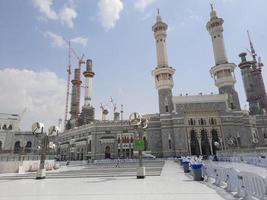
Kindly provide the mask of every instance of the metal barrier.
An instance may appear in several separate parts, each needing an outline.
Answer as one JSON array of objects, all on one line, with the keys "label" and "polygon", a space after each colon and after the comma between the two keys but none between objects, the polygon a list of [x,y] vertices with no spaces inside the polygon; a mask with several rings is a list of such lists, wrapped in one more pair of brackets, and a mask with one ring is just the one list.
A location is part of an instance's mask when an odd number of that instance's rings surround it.
[{"label": "metal barrier", "polygon": [[218,156],[218,158],[219,161],[230,162],[236,162],[249,164],[253,165],[267,168],[267,158],[264,156],[257,156],[259,157],[253,156],[245,156],[247,155],[241,156],[228,156],[222,155]]},{"label": "metal barrier", "polygon": [[267,180],[266,178],[253,173],[247,172],[241,172],[233,168],[227,168],[210,165],[205,165],[203,169],[203,173],[206,181],[209,181],[219,187],[223,187],[227,192],[230,192],[234,194],[234,196],[238,197],[242,197],[244,199],[251,199],[255,198],[265,200],[267,199]]}]

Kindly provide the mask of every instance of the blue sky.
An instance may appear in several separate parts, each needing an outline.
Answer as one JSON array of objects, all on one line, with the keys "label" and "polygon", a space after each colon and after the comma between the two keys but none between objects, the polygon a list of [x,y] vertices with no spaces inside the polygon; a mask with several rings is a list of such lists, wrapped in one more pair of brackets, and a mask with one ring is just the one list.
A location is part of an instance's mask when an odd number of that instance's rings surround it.
[{"label": "blue sky", "polygon": [[[93,103],[96,108],[96,115],[100,119],[100,103],[107,103],[111,95],[118,104],[124,104],[126,118],[130,112],[137,111],[144,113],[158,113],[158,101],[153,78],[150,73],[156,65],[156,53],[153,33],[151,28],[155,21],[156,13],[158,7],[163,20],[169,25],[167,41],[169,64],[177,70],[174,77],[175,85],[173,91],[174,95],[186,94],[211,93],[217,93],[217,89],[209,73],[209,69],[214,65],[214,61],[210,37],[205,26],[209,19],[210,5],[210,0],[92,0],[88,1],[80,0],[0,0],[0,80],[1,84],[0,91],[5,94],[0,97],[0,112],[12,112],[19,113],[27,106],[27,110],[21,124],[24,129],[29,129],[32,121],[37,119],[49,123],[56,123],[57,118],[64,118],[66,68],[68,61],[67,50],[61,37],[73,40],[73,48],[80,54],[84,53],[86,58],[93,59],[93,67],[96,74],[93,83]],[[225,20],[224,27],[225,45],[229,61],[239,64],[239,53],[249,48],[246,30],[249,29],[257,52],[262,58],[263,63],[267,63],[267,25],[267,2],[263,0],[218,0],[214,1],[217,14]],[[237,78],[236,89],[239,93],[242,108],[246,102],[239,68],[235,71]],[[73,68],[78,64],[74,56],[71,63]],[[264,67],[263,76],[266,81],[267,71]],[[30,76],[34,81],[34,90],[30,80]]]}]

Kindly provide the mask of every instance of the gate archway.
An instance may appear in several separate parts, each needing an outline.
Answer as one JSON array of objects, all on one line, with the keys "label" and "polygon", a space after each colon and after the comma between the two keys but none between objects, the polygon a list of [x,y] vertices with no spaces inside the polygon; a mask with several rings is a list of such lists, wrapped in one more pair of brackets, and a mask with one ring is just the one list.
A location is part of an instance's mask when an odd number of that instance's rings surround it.
[{"label": "gate archway", "polygon": [[198,144],[197,134],[195,130],[191,130],[190,134],[191,142],[190,140],[191,154],[194,155],[200,155],[199,142]]},{"label": "gate archway", "polygon": [[202,131],[201,129],[201,141],[202,155],[211,155],[211,153],[209,141],[207,131],[203,129]]},{"label": "gate archway", "polygon": [[111,146],[106,146],[105,151],[105,159],[110,159],[111,158],[110,147]]},{"label": "gate archway", "polygon": [[220,143],[217,130],[216,129],[212,129],[211,133],[212,135],[212,144],[213,154],[216,155],[216,150],[218,150],[218,146],[215,145],[216,142],[220,144]]}]

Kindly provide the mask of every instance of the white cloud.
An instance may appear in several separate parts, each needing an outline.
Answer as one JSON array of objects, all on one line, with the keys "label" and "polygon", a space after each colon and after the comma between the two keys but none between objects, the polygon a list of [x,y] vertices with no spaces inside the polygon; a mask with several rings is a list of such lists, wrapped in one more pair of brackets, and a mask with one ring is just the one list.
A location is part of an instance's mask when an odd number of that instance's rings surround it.
[{"label": "white cloud", "polygon": [[189,9],[187,9],[186,12],[187,16],[188,14],[188,19],[193,21],[196,22],[200,22],[204,20],[204,17],[196,14],[193,10]]},{"label": "white cloud", "polygon": [[[44,33],[44,36],[49,37],[52,41],[52,45],[56,47],[67,47],[67,42],[68,41],[64,40],[63,36],[57,34],[49,31]],[[86,46],[88,41],[88,38],[82,37],[75,37],[70,39],[72,44],[83,45],[81,46]]]},{"label": "white cloud", "polygon": [[56,47],[66,47],[67,45],[67,43],[62,36],[56,34],[52,32],[48,32],[50,31],[47,32],[43,35],[50,37],[52,40],[52,45]]},{"label": "white cloud", "polygon": [[53,20],[57,20],[58,18],[57,14],[51,7],[53,3],[53,0],[33,0],[34,6],[40,9],[38,10],[43,14],[49,19]]},{"label": "white cloud", "polygon": [[99,0],[98,4],[99,10],[100,21],[101,21],[103,27],[107,30],[108,30],[115,27],[116,22],[120,19],[120,14],[123,9],[123,4],[121,0]]},{"label": "white cloud", "polygon": [[204,20],[203,16],[195,15],[190,15],[189,18],[194,21],[199,22],[203,21]]},{"label": "white cloud", "polygon": [[147,7],[156,1],[157,0],[135,0],[134,7],[138,10],[143,12]]},{"label": "white cloud", "polygon": [[65,94],[66,88],[66,81],[60,78],[53,72],[45,71],[37,72],[25,69],[7,68],[0,70],[0,91],[1,95],[0,102],[0,108],[1,112],[12,113],[20,113],[26,106],[27,110],[23,117],[22,122],[22,129],[30,130],[32,123],[36,121],[40,121],[44,123],[47,127],[51,125],[57,125],[58,119],[64,117]]},{"label": "white cloud", "polygon": [[79,44],[83,46],[86,46],[88,41],[88,38],[82,37],[74,37],[76,38],[72,38],[71,41],[72,45],[74,43],[75,44]]},{"label": "white cloud", "polygon": [[77,16],[77,12],[72,8],[65,6],[57,13],[56,11],[52,9],[53,3],[54,0],[33,0],[34,6],[38,8],[39,10],[47,19],[51,20],[60,21],[63,25],[67,25],[68,27],[73,28],[74,24],[74,20]]},{"label": "white cloud", "polygon": [[150,11],[146,13],[142,18],[142,20],[146,20],[150,18],[151,18],[151,17],[153,13],[154,12]]},{"label": "white cloud", "polygon": [[60,11],[58,17],[59,15],[59,18],[64,25],[65,23],[68,27],[73,28],[74,24],[73,20],[74,22],[74,20],[77,16],[77,12],[72,8],[64,7],[66,8],[64,8]]}]

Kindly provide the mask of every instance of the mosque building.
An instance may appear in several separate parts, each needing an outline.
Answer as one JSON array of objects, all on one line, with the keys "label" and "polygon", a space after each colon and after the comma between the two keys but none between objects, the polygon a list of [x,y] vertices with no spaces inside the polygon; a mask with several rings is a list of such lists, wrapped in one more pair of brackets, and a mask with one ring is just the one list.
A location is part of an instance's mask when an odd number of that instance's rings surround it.
[{"label": "mosque building", "polygon": [[[209,20],[206,25],[213,46],[214,64],[210,69],[210,73],[218,90],[218,94],[181,95],[176,97],[172,91],[174,85],[175,67],[170,65],[168,61],[167,42],[167,32],[168,26],[163,20],[158,12],[155,23],[152,27],[156,46],[157,64],[152,73],[155,80],[155,87],[158,93],[159,113],[142,115],[149,121],[148,128],[144,131],[143,138],[145,146],[144,151],[157,157],[168,157],[184,155],[213,155],[219,150],[226,150],[240,148],[248,148],[263,147],[267,145],[267,98],[264,83],[261,72],[262,62],[256,59],[256,54],[252,43],[250,40],[253,56],[253,61],[248,61],[245,53],[240,53],[241,63],[237,66],[240,68],[250,112],[241,110],[238,93],[235,88],[236,79],[235,72],[237,65],[229,61],[224,43],[223,26],[224,20],[219,17],[212,5]],[[106,120],[107,110],[103,109],[103,115],[102,120],[96,120],[92,101],[92,84],[94,75],[92,60],[87,60],[86,64],[85,79],[85,102],[81,112],[79,112],[79,91],[80,81],[77,77],[78,70],[72,82],[71,117],[67,123],[65,131],[60,134],[57,141],[59,148],[60,159],[65,160],[99,159],[120,157],[133,159],[135,150],[133,144],[136,137],[135,131],[128,121],[122,118],[123,111],[117,113],[114,108],[114,120]]]}]

